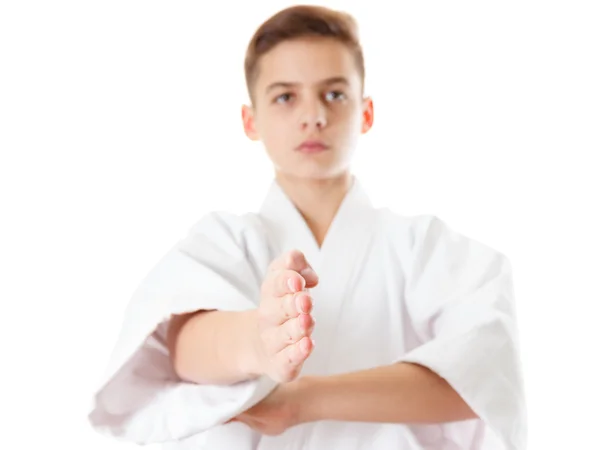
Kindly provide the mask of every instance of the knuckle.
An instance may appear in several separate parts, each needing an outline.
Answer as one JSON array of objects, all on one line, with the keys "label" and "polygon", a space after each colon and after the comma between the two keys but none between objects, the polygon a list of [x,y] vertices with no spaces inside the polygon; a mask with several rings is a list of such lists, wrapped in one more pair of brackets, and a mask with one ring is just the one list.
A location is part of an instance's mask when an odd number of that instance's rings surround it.
[{"label": "knuckle", "polygon": [[303,254],[298,250],[296,249],[289,252],[289,262],[294,265],[300,263],[303,257]]},{"label": "knuckle", "polygon": [[284,343],[288,345],[294,342],[292,330],[290,330],[289,323],[291,321],[288,321],[283,328],[283,339]]},{"label": "knuckle", "polygon": [[277,271],[275,277],[274,276],[274,281],[279,283],[284,282],[285,282],[290,273],[290,271],[286,269],[282,269]]},{"label": "knuckle", "polygon": [[286,280],[289,279],[299,280],[300,282],[304,282],[304,278],[297,272],[293,270],[286,270],[285,272],[285,276]]},{"label": "knuckle", "polygon": [[288,295],[284,303],[284,310],[285,318],[288,319],[295,317],[296,310],[295,306],[296,300],[296,296],[297,295],[293,294],[292,295]]},{"label": "knuckle", "polygon": [[292,328],[292,332],[294,336],[294,342],[301,338],[303,335],[303,329],[301,325],[300,320],[297,319],[289,322],[293,322]]},{"label": "knuckle", "polygon": [[293,277],[297,275],[297,272],[291,269],[284,269],[286,270],[282,271],[282,275],[286,278],[289,277]]}]

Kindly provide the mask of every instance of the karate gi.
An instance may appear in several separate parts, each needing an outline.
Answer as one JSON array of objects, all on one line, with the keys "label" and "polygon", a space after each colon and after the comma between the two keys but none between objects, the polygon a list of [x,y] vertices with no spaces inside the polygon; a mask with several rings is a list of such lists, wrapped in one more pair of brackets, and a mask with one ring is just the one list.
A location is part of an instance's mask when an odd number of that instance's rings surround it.
[{"label": "karate gi", "polygon": [[[374,208],[357,178],[339,209],[320,249],[303,218],[275,180],[259,211],[242,215],[218,212],[205,215],[156,265],[135,291],[126,311],[121,333],[109,362],[105,380],[97,390],[89,418],[93,427],[102,434],[142,444],[161,443],[165,449],[281,450],[286,449],[385,449],[406,450],[429,449],[460,450],[525,448],[526,418],[510,262],[504,254],[457,232],[435,215],[402,216],[385,208]],[[422,364],[445,378],[481,418],[445,424],[415,425],[324,421],[299,425],[278,436],[262,436],[242,423],[222,424],[267,396],[277,385],[266,377],[229,386],[198,385],[178,380],[171,366],[166,345],[166,330],[169,316],[202,309],[245,310],[258,307],[260,287],[270,262],[285,251],[300,249],[319,276],[319,285],[311,290],[316,324],[313,337],[317,345],[303,367],[302,374],[340,374],[404,361]]]}]

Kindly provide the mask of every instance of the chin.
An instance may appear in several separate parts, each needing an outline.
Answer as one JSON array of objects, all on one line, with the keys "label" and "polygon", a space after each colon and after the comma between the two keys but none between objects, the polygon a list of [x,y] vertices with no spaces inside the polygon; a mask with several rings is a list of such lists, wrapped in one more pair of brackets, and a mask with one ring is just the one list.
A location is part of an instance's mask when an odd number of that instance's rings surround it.
[{"label": "chin", "polygon": [[350,168],[343,166],[322,166],[302,167],[297,166],[279,170],[289,177],[304,179],[320,180],[329,179],[338,177],[345,173]]}]

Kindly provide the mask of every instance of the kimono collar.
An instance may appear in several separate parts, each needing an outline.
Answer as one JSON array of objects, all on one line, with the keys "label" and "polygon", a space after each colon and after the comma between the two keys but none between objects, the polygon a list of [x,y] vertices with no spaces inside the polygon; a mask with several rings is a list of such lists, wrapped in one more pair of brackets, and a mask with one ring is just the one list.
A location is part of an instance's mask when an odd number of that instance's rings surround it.
[{"label": "kimono collar", "polygon": [[350,237],[354,228],[369,220],[373,213],[374,209],[368,195],[359,180],[353,177],[351,186],[344,198],[333,220],[323,243],[320,248],[306,222],[299,211],[279,183],[275,179],[271,184],[258,214],[265,220],[275,242],[280,243],[277,252],[284,252],[295,248],[305,253],[311,264],[320,259],[321,255],[331,247],[335,247],[340,244],[339,239],[343,237]]}]

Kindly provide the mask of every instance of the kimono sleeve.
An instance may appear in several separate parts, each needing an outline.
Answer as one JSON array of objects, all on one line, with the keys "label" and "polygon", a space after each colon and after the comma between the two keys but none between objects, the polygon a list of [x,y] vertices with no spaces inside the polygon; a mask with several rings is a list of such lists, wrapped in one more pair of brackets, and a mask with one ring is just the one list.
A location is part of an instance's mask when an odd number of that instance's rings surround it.
[{"label": "kimono sleeve", "polygon": [[166,328],[171,315],[206,309],[231,310],[239,311],[256,308],[259,297],[262,267],[268,263],[268,254],[248,254],[248,247],[261,248],[259,241],[244,245],[248,235],[236,216],[213,212],[198,222],[186,237],[179,242],[157,263],[136,289],[126,309],[122,326],[111,356],[105,376],[94,396],[92,408],[88,418],[93,428],[102,434],[138,444],[164,443],[189,438],[223,423],[261,400],[274,388],[274,384],[265,377],[228,386],[201,385],[185,382],[176,376],[171,364],[166,344]]},{"label": "kimono sleeve", "polygon": [[526,411],[514,303],[514,293],[511,266],[506,256],[483,244],[456,232],[436,216],[427,216],[418,226],[414,235],[412,267],[406,288],[406,299],[409,312],[416,328],[421,331],[424,343],[402,357],[400,361],[420,364],[437,373],[451,385],[502,443],[505,449],[525,449],[526,431]]}]

